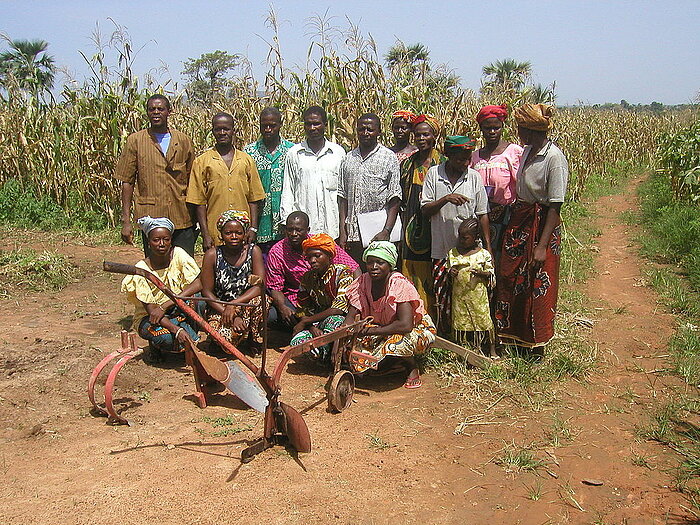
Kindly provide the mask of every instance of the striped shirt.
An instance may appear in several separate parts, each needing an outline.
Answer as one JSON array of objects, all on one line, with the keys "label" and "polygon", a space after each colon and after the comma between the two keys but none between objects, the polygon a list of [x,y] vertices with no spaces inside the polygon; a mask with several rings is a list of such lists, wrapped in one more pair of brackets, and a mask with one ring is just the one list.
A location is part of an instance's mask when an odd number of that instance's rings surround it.
[{"label": "striped shirt", "polygon": [[164,154],[155,138],[148,128],[129,135],[116,166],[114,177],[118,180],[135,185],[133,215],[137,219],[147,215],[154,217],[167,217],[174,223],[176,230],[192,226],[193,222],[185,202],[186,193],[194,157],[192,142],[188,136],[170,127],[171,138],[167,152]]}]

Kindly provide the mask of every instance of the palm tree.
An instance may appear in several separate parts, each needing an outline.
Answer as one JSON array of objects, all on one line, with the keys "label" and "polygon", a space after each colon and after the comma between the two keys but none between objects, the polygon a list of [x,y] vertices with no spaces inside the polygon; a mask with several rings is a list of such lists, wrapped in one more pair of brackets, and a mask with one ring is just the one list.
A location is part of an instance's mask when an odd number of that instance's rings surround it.
[{"label": "palm tree", "polygon": [[390,70],[393,71],[398,68],[406,67],[407,69],[416,70],[420,64],[424,65],[428,64],[430,51],[425,45],[419,43],[407,46],[401,41],[391,47],[385,56],[385,60]]},{"label": "palm tree", "polygon": [[554,82],[548,86],[544,86],[541,84],[537,84],[528,90],[527,97],[534,103],[554,104],[556,96],[555,90],[556,86],[556,82]]},{"label": "palm tree", "polygon": [[486,84],[501,86],[504,90],[511,89],[518,91],[524,86],[531,73],[532,67],[531,62],[520,62],[510,59],[498,60],[483,67],[482,71],[483,75],[487,77]]},{"label": "palm tree", "polygon": [[47,91],[53,87],[55,71],[54,57],[45,52],[49,45],[45,40],[12,40],[6,35],[0,33],[0,38],[4,39],[9,44],[9,50],[0,53],[0,82],[7,89],[13,81],[21,89],[30,91],[36,94],[42,91]]}]

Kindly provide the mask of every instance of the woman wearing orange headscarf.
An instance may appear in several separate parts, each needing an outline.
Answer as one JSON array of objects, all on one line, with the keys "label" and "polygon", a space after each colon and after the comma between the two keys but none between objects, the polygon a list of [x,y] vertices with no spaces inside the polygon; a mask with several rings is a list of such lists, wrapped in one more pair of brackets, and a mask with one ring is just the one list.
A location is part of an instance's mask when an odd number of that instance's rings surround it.
[{"label": "woman wearing orange headscarf", "polygon": [[392,114],[392,131],[394,138],[394,145],[389,148],[396,154],[399,164],[418,151],[417,147],[410,143],[413,124],[417,116],[411,112],[406,110],[398,110]]},{"label": "woman wearing orange headscarf", "polygon": [[402,259],[402,272],[414,285],[428,312],[434,314],[434,285],[432,272],[430,221],[421,214],[420,199],[424,180],[428,170],[444,161],[444,157],[435,149],[436,140],[440,132],[440,124],[433,116],[421,115],[414,119],[413,131],[415,143],[418,149],[416,153],[401,163],[401,183],[403,198],[402,222],[404,229],[404,236],[401,255]]},{"label": "woman wearing orange headscarf", "polygon": [[[563,152],[546,136],[552,125],[553,107],[545,104],[526,104],[515,111],[514,116],[518,125],[518,134],[525,147],[517,178],[517,200],[514,204],[511,217],[505,231],[500,263],[497,271],[496,320],[501,340],[509,341],[519,346],[532,349],[544,346],[554,336],[554,320],[557,303],[561,238],[560,227],[560,210],[565,197],[568,179],[568,164]],[[536,352],[535,356],[540,357],[542,352]]]},{"label": "woman wearing orange headscarf", "polygon": [[516,201],[516,178],[523,150],[521,146],[508,142],[502,138],[503,125],[508,115],[507,106],[503,105],[489,105],[483,107],[476,116],[484,141],[483,147],[474,151],[472,155],[470,167],[480,173],[489,201],[489,220],[491,228],[491,239],[495,261],[499,261],[503,232],[510,216],[510,206]]}]

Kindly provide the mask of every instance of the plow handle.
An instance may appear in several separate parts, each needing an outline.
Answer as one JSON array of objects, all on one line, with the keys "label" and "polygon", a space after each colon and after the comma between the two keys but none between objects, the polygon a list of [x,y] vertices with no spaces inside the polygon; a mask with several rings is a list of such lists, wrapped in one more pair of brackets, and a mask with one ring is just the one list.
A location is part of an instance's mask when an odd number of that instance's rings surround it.
[{"label": "plow handle", "polygon": [[140,275],[146,278],[146,271],[135,266],[126,264],[104,261],[103,264],[103,270],[107,272],[113,273],[117,273],[129,275]]}]

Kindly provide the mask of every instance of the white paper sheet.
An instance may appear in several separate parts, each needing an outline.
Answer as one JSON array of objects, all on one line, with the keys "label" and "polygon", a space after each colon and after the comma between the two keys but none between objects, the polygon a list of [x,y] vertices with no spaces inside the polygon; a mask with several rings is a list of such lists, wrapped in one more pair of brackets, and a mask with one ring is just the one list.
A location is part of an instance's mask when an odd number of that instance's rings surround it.
[{"label": "white paper sheet", "polygon": [[[387,215],[386,209],[373,212],[365,213],[357,215],[361,241],[364,247],[368,246],[373,237],[383,229],[386,221]],[[397,219],[389,239],[392,242],[397,242],[401,240],[402,223],[400,219],[397,215]]]}]

